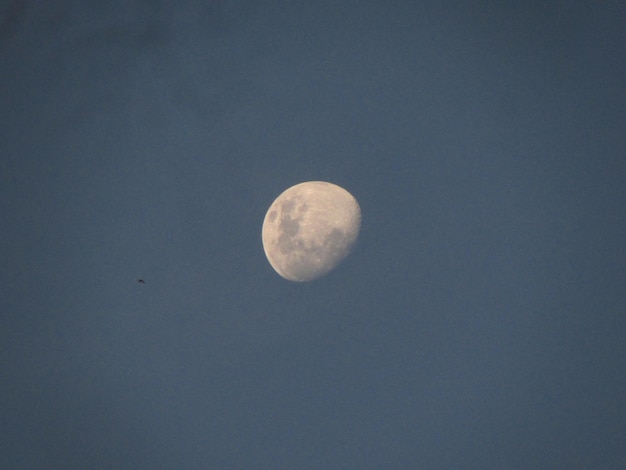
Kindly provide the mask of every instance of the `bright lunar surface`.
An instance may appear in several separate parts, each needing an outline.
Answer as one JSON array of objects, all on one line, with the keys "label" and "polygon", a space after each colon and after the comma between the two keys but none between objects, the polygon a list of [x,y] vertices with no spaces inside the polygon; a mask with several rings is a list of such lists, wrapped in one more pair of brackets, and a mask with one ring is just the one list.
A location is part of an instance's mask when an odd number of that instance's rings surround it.
[{"label": "bright lunar surface", "polygon": [[293,281],[310,281],[325,275],[337,266],[350,252],[358,236],[361,223],[361,211],[356,199],[346,190],[332,183],[317,181],[311,181],[298,184],[287,189],[272,203],[265,217],[262,230],[262,239],[265,253],[271,265],[283,278]]}]

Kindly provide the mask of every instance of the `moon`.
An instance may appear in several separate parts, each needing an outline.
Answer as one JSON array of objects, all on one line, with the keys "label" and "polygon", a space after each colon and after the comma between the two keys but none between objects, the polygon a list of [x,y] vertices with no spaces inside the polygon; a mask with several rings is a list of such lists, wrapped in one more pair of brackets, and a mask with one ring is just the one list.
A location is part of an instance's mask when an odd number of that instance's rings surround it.
[{"label": "moon", "polygon": [[361,223],[361,212],[358,202],[348,191],[332,183],[320,181],[309,181],[290,187],[277,197],[269,208],[264,219],[262,230],[262,242],[267,259],[276,272],[285,279],[298,282],[312,281],[325,275],[335,268],[351,251],[359,234]]}]

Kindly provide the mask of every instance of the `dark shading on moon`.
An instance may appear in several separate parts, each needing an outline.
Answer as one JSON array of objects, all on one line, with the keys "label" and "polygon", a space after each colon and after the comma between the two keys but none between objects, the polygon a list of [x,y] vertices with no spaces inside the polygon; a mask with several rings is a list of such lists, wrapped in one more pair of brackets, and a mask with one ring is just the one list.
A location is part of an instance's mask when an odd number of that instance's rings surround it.
[{"label": "dark shading on moon", "polygon": [[361,211],[356,199],[345,189],[328,182],[314,181],[298,184],[284,191],[271,205],[265,217],[262,232],[262,241],[267,258],[276,272],[286,279],[294,281],[310,281],[323,276],[335,268],[350,252],[358,236],[361,222]]}]

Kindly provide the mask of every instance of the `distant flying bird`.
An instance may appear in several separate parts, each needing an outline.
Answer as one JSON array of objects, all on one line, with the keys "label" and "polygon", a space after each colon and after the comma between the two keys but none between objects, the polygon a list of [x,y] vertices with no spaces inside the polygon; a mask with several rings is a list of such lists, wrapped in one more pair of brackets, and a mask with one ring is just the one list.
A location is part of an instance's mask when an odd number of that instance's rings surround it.
[{"label": "distant flying bird", "polygon": [[145,281],[142,279],[138,279],[137,282],[143,284],[145,284]]}]

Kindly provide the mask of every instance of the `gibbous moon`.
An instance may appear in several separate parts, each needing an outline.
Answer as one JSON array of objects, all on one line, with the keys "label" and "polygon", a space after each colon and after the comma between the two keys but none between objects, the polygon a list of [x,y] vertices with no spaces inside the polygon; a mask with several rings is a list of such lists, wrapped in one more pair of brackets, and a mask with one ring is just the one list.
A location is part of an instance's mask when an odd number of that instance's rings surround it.
[{"label": "gibbous moon", "polygon": [[336,267],[350,252],[358,236],[361,223],[361,211],[356,199],[346,190],[334,184],[320,181],[312,181],[298,184],[289,188],[277,197],[268,210],[263,223],[262,240],[265,253],[270,263],[277,273],[287,280],[300,282],[313,280],[325,275]]}]

